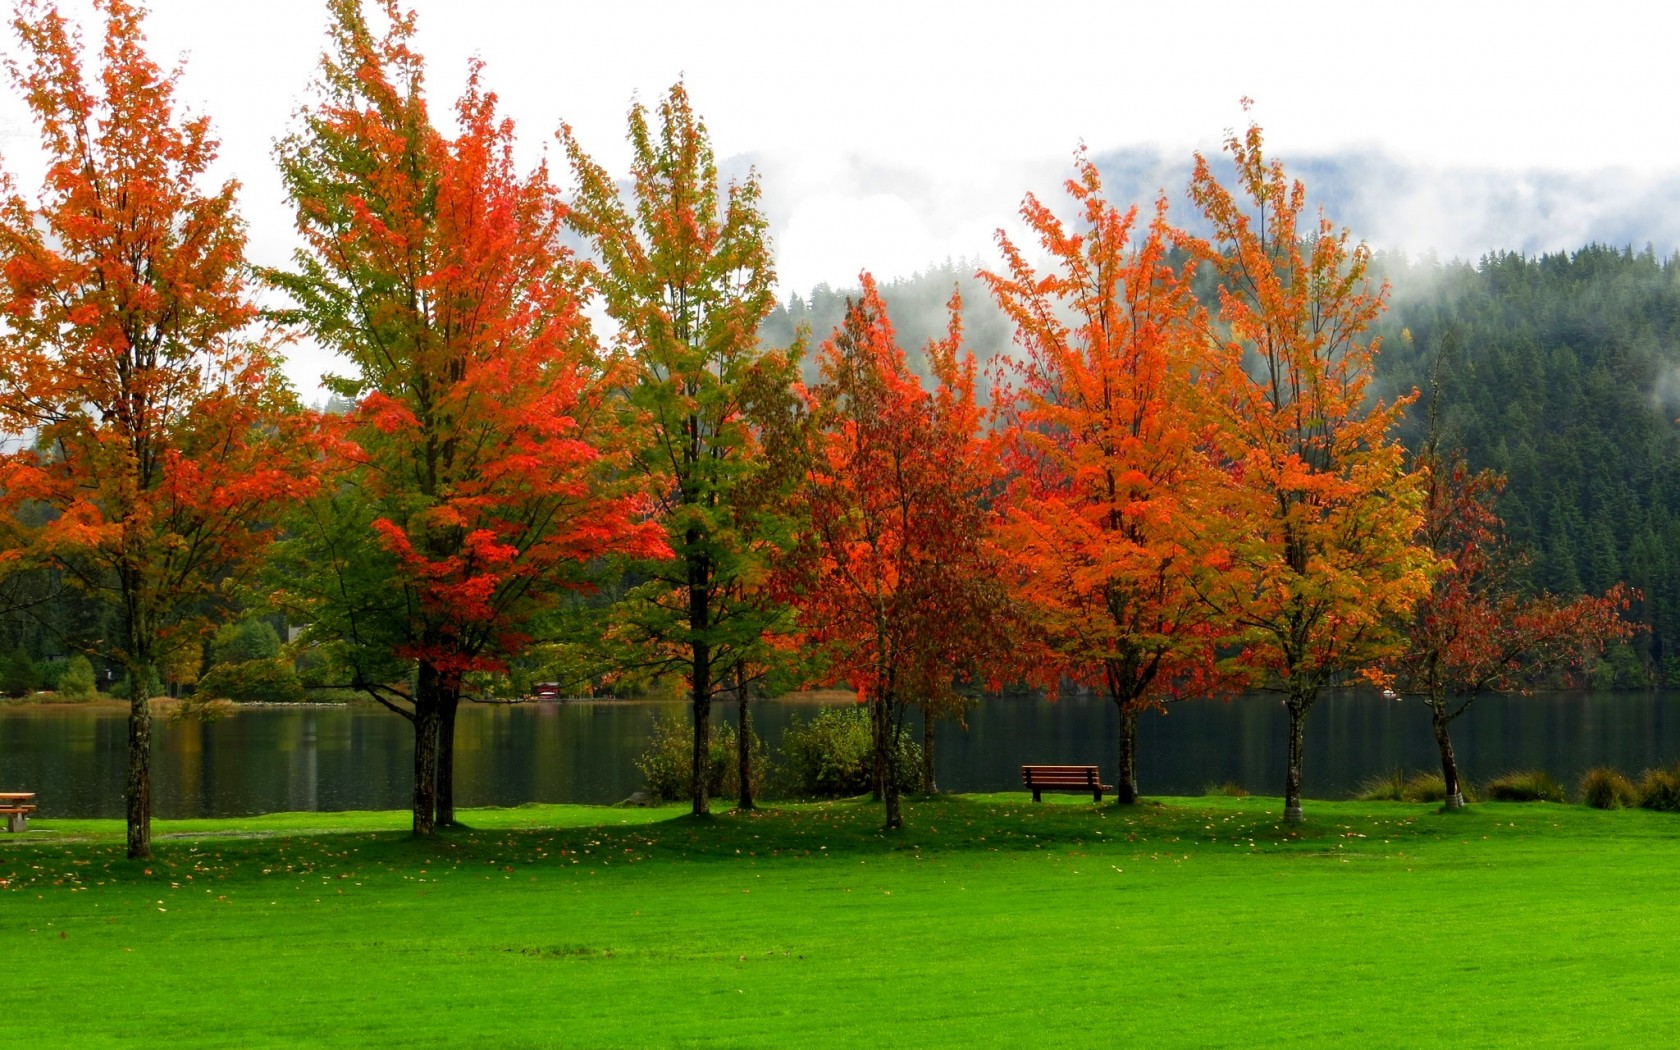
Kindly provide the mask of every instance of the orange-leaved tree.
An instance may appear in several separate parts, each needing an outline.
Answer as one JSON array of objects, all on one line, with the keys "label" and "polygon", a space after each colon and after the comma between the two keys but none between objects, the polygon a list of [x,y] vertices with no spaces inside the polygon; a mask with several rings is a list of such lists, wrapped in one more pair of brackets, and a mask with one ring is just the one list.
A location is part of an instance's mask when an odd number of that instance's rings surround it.
[{"label": "orange-leaved tree", "polygon": [[[800,349],[761,346],[758,329],[774,305],[774,276],[756,174],[721,187],[708,133],[679,81],[651,114],[638,102],[628,114],[633,167],[628,192],[586,154],[567,127],[560,134],[579,188],[568,220],[590,241],[599,258],[592,276],[636,369],[624,393],[628,407],[647,423],[644,440],[632,451],[632,469],[653,491],[674,559],[640,565],[642,581],[618,604],[609,636],[619,666],[654,675],[682,675],[691,691],[694,771],[708,768],[711,701],[737,679],[737,665],[759,674],[787,652],[773,642],[787,627],[787,607],[762,585],[770,566],[795,539],[784,486],[790,475],[764,458],[782,446],[764,432],[782,424],[787,389],[797,380]],[[690,802],[695,816],[710,812],[707,777],[694,775]]]},{"label": "orange-leaved tree", "polygon": [[808,393],[814,433],[806,495],[816,548],[816,569],[800,603],[812,638],[827,649],[831,678],[850,683],[871,706],[876,783],[885,800],[887,828],[902,826],[897,755],[907,705],[949,703],[960,680],[991,676],[990,661],[1004,653],[1007,609],[986,501],[997,481],[997,457],[984,433],[982,412],[975,400],[975,360],[960,347],[959,303],[953,296],[948,337],[925,348],[936,387],[926,391],[906,362],[872,278],[864,273],[860,299],[849,303],[845,319],[819,351],[820,380]]},{"label": "orange-leaved tree", "polygon": [[1375,404],[1366,397],[1379,344],[1367,331],[1384,306],[1386,288],[1371,285],[1369,250],[1323,216],[1303,224],[1305,188],[1263,155],[1261,129],[1251,124],[1244,136],[1230,135],[1225,145],[1235,165],[1236,194],[1218,182],[1207,159],[1197,154],[1190,194],[1212,228],[1211,241],[1187,237],[1186,243],[1218,280],[1218,315],[1209,337],[1222,354],[1215,376],[1228,484],[1222,487],[1231,523],[1230,564],[1213,578],[1205,597],[1237,628],[1242,646],[1237,665],[1283,693],[1289,716],[1285,794],[1286,820],[1301,820],[1303,721],[1323,689],[1397,650],[1399,625],[1428,590],[1435,559],[1417,537],[1422,520],[1422,475],[1408,471],[1403,451],[1391,434],[1408,399]]},{"label": "orange-leaved tree", "polygon": [[1020,211],[1050,266],[1043,273],[1000,231],[1007,275],[983,275],[1014,324],[1024,355],[1008,367],[1014,383],[1004,396],[1011,481],[1002,535],[1014,585],[1045,658],[1029,662],[1036,680],[1053,691],[1063,676],[1108,694],[1119,714],[1117,801],[1129,804],[1137,799],[1137,713],[1190,693],[1205,693],[1220,684],[1214,661],[1221,617],[1201,596],[1225,559],[1213,495],[1218,487],[1207,402],[1197,383],[1212,365],[1201,333],[1190,265],[1175,269],[1168,258],[1172,240],[1162,201],[1147,232],[1136,232],[1137,207],[1121,210],[1104,199],[1098,170],[1082,152],[1066,189],[1080,213],[1072,230],[1030,194]]},{"label": "orange-leaved tree", "polygon": [[1416,696],[1426,704],[1439,753],[1447,807],[1463,807],[1464,797],[1449,727],[1484,693],[1525,689],[1547,676],[1577,672],[1609,643],[1628,638],[1636,628],[1621,615],[1638,594],[1621,584],[1601,596],[1563,597],[1525,592],[1519,579],[1524,556],[1505,547],[1503,524],[1494,506],[1505,480],[1490,470],[1471,472],[1462,452],[1441,454],[1432,436],[1417,458],[1417,469],[1426,472],[1424,538],[1443,564],[1428,594],[1421,600],[1403,629],[1404,647],[1381,663],[1369,676],[1401,697]]},{"label": "orange-leaved tree", "polygon": [[37,203],[26,202],[8,175],[0,215],[0,284],[5,326],[0,335],[0,411],[31,439],[5,456],[0,483],[8,513],[29,507],[24,545],[114,610],[114,633],[89,643],[126,669],[130,699],[126,807],[128,856],[150,856],[150,699],[159,668],[179,649],[198,647],[214,613],[269,540],[268,522],[310,488],[291,398],[280,381],[268,346],[248,334],[258,315],[245,281],[243,227],[234,210],[236,184],[202,187],[217,150],[207,118],[179,119],[174,99],[179,71],[165,75],[145,54],[141,11],[122,0],[97,0],[105,22],[100,69],[89,77],[75,32],[53,5],[23,0],[12,22],[27,57],[11,74],[40,126],[48,167]]},{"label": "orange-leaved tree", "polygon": [[543,165],[523,175],[514,164],[512,123],[500,118],[475,64],[456,107],[453,137],[432,126],[423,91],[423,59],[413,48],[414,21],[389,0],[377,7],[385,29],[376,33],[357,0],[331,0],[330,49],[300,129],[280,144],[281,165],[304,243],[294,272],[270,275],[296,303],[293,317],[355,367],[327,383],[355,406],[334,432],[342,470],[332,490],[300,513],[281,597],[356,687],[410,720],[414,725],[413,831],[421,835],[453,822],[453,739],[465,674],[499,670],[529,642],[533,623],[572,589],[589,587],[588,567],[611,556],[670,556],[645,498],[626,486],[625,422],[611,396],[625,364],[599,354],[584,316],[582,271],[563,244],[565,211]]}]

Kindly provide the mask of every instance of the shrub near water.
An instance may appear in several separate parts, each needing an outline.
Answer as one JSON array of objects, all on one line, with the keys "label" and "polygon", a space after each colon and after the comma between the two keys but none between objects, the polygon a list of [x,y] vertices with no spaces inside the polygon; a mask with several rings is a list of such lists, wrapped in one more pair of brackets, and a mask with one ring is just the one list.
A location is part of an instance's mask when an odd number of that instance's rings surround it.
[{"label": "shrub near water", "polygon": [[[649,794],[662,801],[677,801],[691,798],[693,791],[693,725],[682,715],[655,715],[652,742],[635,763],[643,776]],[[713,726],[711,731],[708,775],[708,794],[713,797],[738,798],[740,783],[736,728],[728,723]],[[765,747],[755,731],[749,729],[753,789],[755,796],[760,794],[764,781],[766,761]]]},{"label": "shrub near water", "polygon": [[20,647],[0,662],[0,691],[11,697],[25,697],[40,687],[42,678],[36,665],[25,649]]},{"label": "shrub near water", "polygon": [[1493,801],[1518,802],[1567,802],[1566,793],[1549,774],[1542,770],[1510,771],[1497,777],[1488,784],[1487,797]]},{"label": "shrub near water", "polygon": [[1578,792],[1583,804],[1593,808],[1606,809],[1630,808],[1639,804],[1639,795],[1631,782],[1619,771],[1605,766],[1587,771],[1582,777],[1578,786]]},{"label": "shrub near water", "polygon": [[204,674],[197,685],[197,693],[207,698],[221,698],[241,702],[276,703],[295,703],[305,699],[305,690],[289,660],[282,658],[268,658],[232,663],[217,664]]},{"label": "shrub near water", "polygon": [[95,699],[98,695],[95,673],[90,660],[85,656],[77,655],[70,658],[56,685],[56,690],[59,700],[82,701]]},{"label": "shrub near water", "polygon": [[[808,723],[794,716],[783,735],[777,786],[782,794],[804,798],[839,798],[862,794],[873,789],[872,743],[869,710],[863,706],[823,709]],[[900,791],[909,795],[919,791],[922,749],[907,733],[900,735],[897,759]]]}]

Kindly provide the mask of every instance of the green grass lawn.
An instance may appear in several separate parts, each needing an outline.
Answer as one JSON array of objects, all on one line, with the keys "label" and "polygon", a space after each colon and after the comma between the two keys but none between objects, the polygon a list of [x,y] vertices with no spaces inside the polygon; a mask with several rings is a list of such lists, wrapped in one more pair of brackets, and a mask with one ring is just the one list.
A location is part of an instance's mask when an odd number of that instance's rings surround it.
[{"label": "green grass lawn", "polygon": [[1285,828],[1278,799],[1181,799],[1125,809],[1067,797],[1035,807],[1022,794],[911,800],[904,833],[880,834],[878,808],[858,801],[693,820],[676,811],[553,806],[467,811],[468,829],[411,841],[405,813],[293,814],[237,820],[158,822],[155,860],[126,862],[118,822],[37,820],[27,835],[0,837],[0,950],[6,986],[0,1041],[5,1046],[1122,1046],[1672,1046],[1680,1043],[1680,817],[1546,804],[1482,804],[1457,814],[1404,803],[1310,803],[1305,826]]}]

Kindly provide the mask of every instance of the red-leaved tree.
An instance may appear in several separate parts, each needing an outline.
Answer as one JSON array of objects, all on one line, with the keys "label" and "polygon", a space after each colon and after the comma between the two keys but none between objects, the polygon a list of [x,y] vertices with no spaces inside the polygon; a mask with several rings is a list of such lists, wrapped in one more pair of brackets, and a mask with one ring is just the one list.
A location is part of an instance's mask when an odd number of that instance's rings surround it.
[{"label": "red-leaved tree", "polygon": [[475,65],[456,108],[453,137],[433,128],[425,102],[422,58],[413,48],[414,19],[389,0],[377,5],[386,30],[376,34],[357,0],[331,0],[331,50],[323,58],[315,100],[279,153],[304,243],[295,272],[271,275],[296,303],[295,318],[355,367],[328,385],[356,405],[335,432],[342,470],[332,491],[303,509],[281,598],[358,687],[414,723],[413,830],[421,835],[453,822],[453,731],[466,673],[498,670],[529,642],[533,620],[553,609],[568,589],[588,586],[587,567],[609,556],[669,557],[660,527],[648,521],[649,502],[625,484],[625,420],[609,393],[622,382],[623,362],[599,354],[582,310],[584,277],[562,241],[565,212],[542,164],[523,176],[514,165],[512,123],[500,118]]},{"label": "red-leaved tree", "polygon": [[828,651],[830,676],[850,683],[871,706],[876,784],[884,796],[887,828],[902,826],[897,752],[907,706],[949,701],[959,681],[987,674],[988,662],[1003,651],[1006,630],[1005,599],[990,535],[992,517],[984,502],[996,483],[997,457],[982,435],[982,413],[975,400],[975,363],[960,347],[959,302],[953,297],[948,337],[926,347],[936,388],[926,391],[906,362],[872,278],[864,273],[861,298],[850,304],[843,323],[823,345],[819,355],[821,379],[808,393],[815,435],[806,490],[818,564],[801,603],[809,631]]},{"label": "red-leaved tree", "polygon": [[277,510],[311,490],[291,397],[280,382],[269,347],[247,336],[257,314],[246,285],[243,227],[234,210],[235,183],[201,187],[217,149],[207,118],[177,118],[174,97],[179,72],[164,74],[145,54],[141,10],[121,0],[96,0],[105,22],[100,68],[89,77],[76,35],[54,5],[22,0],[12,23],[27,56],[11,75],[38,122],[49,167],[36,204],[25,201],[7,175],[0,213],[0,412],[29,439],[0,462],[0,488],[8,514],[27,508],[35,526],[20,537],[24,547],[113,608],[115,633],[87,644],[126,669],[130,701],[126,803],[128,856],[150,856],[150,702],[159,667],[181,648],[197,649],[224,597],[265,546]]},{"label": "red-leaved tree", "polygon": [[1188,693],[1205,693],[1219,683],[1213,666],[1220,619],[1201,595],[1227,559],[1217,527],[1217,505],[1206,501],[1220,486],[1210,458],[1212,423],[1197,379],[1210,368],[1188,267],[1175,270],[1168,260],[1170,240],[1163,203],[1141,237],[1135,230],[1137,208],[1122,211],[1104,199],[1097,167],[1082,154],[1066,190],[1081,213],[1073,230],[1031,195],[1021,209],[1051,267],[1042,274],[1006,236],[998,235],[1009,272],[983,275],[1014,324],[1024,355],[1012,366],[1013,388],[1004,395],[1011,481],[1001,545],[1011,563],[1013,582],[1043,647],[1042,658],[1029,661],[1031,676],[1053,691],[1063,676],[1104,692],[1117,706],[1119,717],[1117,802],[1137,800],[1137,713]]},{"label": "red-leaved tree", "polygon": [[1418,604],[1403,631],[1404,648],[1375,669],[1371,677],[1400,696],[1414,696],[1425,701],[1439,752],[1448,808],[1464,806],[1461,780],[1449,728],[1481,694],[1527,688],[1544,676],[1579,671],[1609,643],[1630,637],[1635,626],[1621,616],[1637,595],[1621,584],[1602,595],[1568,599],[1548,594],[1528,594],[1518,585],[1521,556],[1505,547],[1502,521],[1494,508],[1505,479],[1491,471],[1471,472],[1461,452],[1442,455],[1431,442],[1417,458],[1417,468],[1427,472],[1424,537],[1443,564],[1429,593]]}]

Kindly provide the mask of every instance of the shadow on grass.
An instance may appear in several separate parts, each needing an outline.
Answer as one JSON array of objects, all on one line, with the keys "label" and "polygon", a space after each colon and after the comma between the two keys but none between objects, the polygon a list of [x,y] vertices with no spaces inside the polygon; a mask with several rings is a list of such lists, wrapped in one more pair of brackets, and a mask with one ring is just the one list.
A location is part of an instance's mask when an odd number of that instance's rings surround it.
[{"label": "shadow on grass", "polygon": [[732,864],[764,859],[1001,853],[1005,854],[1109,848],[1137,851],[1250,851],[1318,856],[1332,850],[1402,851],[1418,840],[1459,839],[1471,828],[1498,829],[1500,820],[1535,808],[1489,804],[1449,812],[1426,804],[1331,802],[1309,805],[1306,823],[1285,825],[1279,799],[1208,797],[1097,805],[1076,798],[1033,803],[1021,794],[919,796],[905,801],[906,827],[884,832],[881,806],[864,797],[831,802],[769,803],[750,811],[723,811],[700,817],[684,812],[561,806],[472,810],[471,826],[457,825],[428,838],[415,838],[389,814],[291,814],[220,829],[210,820],[158,835],[154,860],[134,863],[125,859],[119,821],[95,840],[57,841],[45,837],[9,842],[0,837],[0,889],[85,883],[88,878],[122,881],[264,875],[350,877],[362,872],[426,872],[554,866],[591,869],[646,864]]}]

